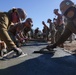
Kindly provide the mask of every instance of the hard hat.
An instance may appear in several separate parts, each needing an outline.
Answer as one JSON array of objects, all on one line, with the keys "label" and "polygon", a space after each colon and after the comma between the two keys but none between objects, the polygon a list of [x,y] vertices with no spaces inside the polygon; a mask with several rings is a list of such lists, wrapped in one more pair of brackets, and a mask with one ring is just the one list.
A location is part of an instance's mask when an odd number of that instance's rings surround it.
[{"label": "hard hat", "polygon": [[14,8],[16,7],[13,8],[7,12],[11,13],[14,12],[14,11],[18,13],[19,18],[21,21],[25,20],[25,19],[27,16],[26,12],[22,9],[20,8]]},{"label": "hard hat", "polygon": [[69,8],[75,4],[70,0],[63,0],[60,4],[60,11],[62,12],[63,16],[64,14],[67,10]]},{"label": "hard hat", "polygon": [[19,17],[21,20],[21,21],[25,20],[26,16],[27,16],[26,12],[22,9],[21,8],[17,8],[17,12],[19,16]]},{"label": "hard hat", "polygon": [[35,29],[39,29],[39,27],[38,27]]},{"label": "hard hat", "polygon": [[33,26],[33,23],[32,18],[27,18],[25,22],[28,22],[30,26]]},{"label": "hard hat", "polygon": [[58,9],[54,9],[54,13],[59,11],[58,10]]},{"label": "hard hat", "polygon": [[28,18],[25,20],[32,23],[32,21],[33,23],[32,18]]},{"label": "hard hat", "polygon": [[49,20],[48,18],[47,23],[50,23],[48,22],[53,20],[50,19]]}]

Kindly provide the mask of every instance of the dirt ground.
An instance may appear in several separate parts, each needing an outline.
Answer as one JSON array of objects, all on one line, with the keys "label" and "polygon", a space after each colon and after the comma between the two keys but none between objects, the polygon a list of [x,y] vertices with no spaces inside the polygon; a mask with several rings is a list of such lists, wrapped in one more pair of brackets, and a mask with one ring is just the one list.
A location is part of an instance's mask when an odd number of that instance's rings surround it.
[{"label": "dirt ground", "polygon": [[76,50],[76,40],[74,40],[74,42],[73,40],[71,44],[69,41],[64,43],[64,48],[68,50]]}]

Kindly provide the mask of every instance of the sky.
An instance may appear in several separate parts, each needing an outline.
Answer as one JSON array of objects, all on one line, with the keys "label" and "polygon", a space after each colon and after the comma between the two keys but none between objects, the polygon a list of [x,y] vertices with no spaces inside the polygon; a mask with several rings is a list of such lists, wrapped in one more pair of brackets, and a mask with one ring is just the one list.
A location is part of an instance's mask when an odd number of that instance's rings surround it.
[{"label": "sky", "polygon": [[[0,0],[0,11],[5,12],[7,12],[14,7],[19,8],[21,8],[25,10],[27,14],[27,18],[32,18],[33,22],[33,27],[32,28],[34,29],[38,27],[40,28],[38,29],[42,30],[43,27],[42,22],[43,20],[48,26],[47,20],[49,17],[52,21],[55,16],[55,14],[53,12],[54,9],[59,9],[59,4],[62,3],[60,2],[64,0]],[[72,0],[75,4],[76,4],[76,0]],[[60,10],[59,11],[61,14]]]}]

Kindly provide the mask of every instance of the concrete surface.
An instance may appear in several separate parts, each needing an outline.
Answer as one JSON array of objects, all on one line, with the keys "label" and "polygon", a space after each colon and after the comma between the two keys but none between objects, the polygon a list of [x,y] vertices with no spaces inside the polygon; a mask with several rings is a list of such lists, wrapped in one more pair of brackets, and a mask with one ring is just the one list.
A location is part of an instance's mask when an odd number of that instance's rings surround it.
[{"label": "concrete surface", "polygon": [[33,51],[38,50],[39,50],[47,45],[47,43],[39,43],[35,42],[37,43],[33,43],[26,45],[28,46],[23,46],[22,48],[24,52],[28,54],[27,56],[20,58],[16,58],[4,61],[0,60],[0,75],[76,75],[76,55],[72,55],[63,51],[62,49],[58,48],[56,48],[57,52],[56,50],[55,54],[34,54]]}]

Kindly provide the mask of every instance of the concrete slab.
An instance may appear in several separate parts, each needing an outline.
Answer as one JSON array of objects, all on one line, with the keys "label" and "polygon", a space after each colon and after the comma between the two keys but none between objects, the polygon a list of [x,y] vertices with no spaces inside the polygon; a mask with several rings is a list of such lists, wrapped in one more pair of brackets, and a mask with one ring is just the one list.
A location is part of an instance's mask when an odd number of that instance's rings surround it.
[{"label": "concrete slab", "polygon": [[28,55],[22,58],[16,58],[4,61],[1,61],[0,59],[0,75],[76,75],[76,55],[72,55],[63,51],[61,48],[56,48],[57,52],[56,50],[55,54],[33,54],[33,51],[38,50],[39,50],[47,45],[44,44],[38,45],[40,43],[37,44],[36,42],[37,45],[27,46],[23,46],[22,48],[24,52],[28,54]]}]

